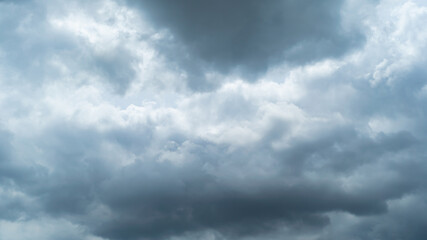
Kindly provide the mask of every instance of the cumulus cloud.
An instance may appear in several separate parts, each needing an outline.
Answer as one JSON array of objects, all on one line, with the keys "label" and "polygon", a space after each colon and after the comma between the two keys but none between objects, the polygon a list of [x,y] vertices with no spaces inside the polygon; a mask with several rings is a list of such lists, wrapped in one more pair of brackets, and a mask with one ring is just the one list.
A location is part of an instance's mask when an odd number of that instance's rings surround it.
[{"label": "cumulus cloud", "polygon": [[87,240],[156,239],[228,239],[233,240],[284,239],[400,239],[417,240],[426,234],[423,228],[427,221],[422,212],[426,209],[425,150],[427,127],[425,65],[427,61],[423,53],[427,45],[427,5],[421,1],[352,1],[232,1],[137,1],[105,0],[72,2],[27,0],[0,2],[0,89],[0,239],[83,239]]}]

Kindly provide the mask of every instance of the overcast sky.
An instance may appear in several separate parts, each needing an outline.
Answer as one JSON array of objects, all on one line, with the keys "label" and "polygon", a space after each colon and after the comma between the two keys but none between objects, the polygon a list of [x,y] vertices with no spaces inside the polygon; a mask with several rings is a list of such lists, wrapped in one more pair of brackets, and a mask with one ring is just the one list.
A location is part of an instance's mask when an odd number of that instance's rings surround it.
[{"label": "overcast sky", "polygon": [[0,240],[363,240],[422,240],[427,236],[427,7],[426,0],[94,0],[0,0]]}]

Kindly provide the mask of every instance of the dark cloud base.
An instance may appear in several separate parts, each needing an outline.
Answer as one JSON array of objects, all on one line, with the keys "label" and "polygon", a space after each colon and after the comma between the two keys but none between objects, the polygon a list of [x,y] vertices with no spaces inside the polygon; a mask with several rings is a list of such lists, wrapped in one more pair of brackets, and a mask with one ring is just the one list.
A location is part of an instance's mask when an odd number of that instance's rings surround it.
[{"label": "dark cloud base", "polygon": [[247,79],[253,81],[270,67],[280,63],[287,62],[291,64],[302,64],[326,58],[338,57],[356,47],[361,46],[364,41],[363,34],[354,30],[342,29],[340,11],[343,2],[335,0],[320,1],[310,0],[301,1],[285,0],[260,1],[254,0],[240,0],[236,1],[218,0],[214,1],[206,0],[163,0],[157,1],[143,0],[139,1],[129,1],[130,4],[138,4],[143,12],[153,24],[159,27],[169,29],[177,43],[162,44],[171,47],[161,47],[163,54],[189,74],[189,88],[196,90],[204,90],[215,87],[215,83],[205,82],[203,71],[217,71],[223,73],[228,73],[236,70]]},{"label": "dark cloud base", "polygon": [[[37,145],[44,149],[52,149],[45,154],[55,171],[49,173],[42,167],[33,166],[26,168],[15,166],[9,161],[3,160],[1,169],[10,175],[3,175],[3,187],[7,182],[36,198],[36,205],[26,206],[17,202],[12,206],[7,204],[8,211],[3,211],[2,219],[15,219],[23,215],[44,213],[56,217],[70,216],[80,221],[98,235],[110,239],[164,239],[171,236],[179,236],[189,232],[214,229],[230,239],[239,239],[245,236],[260,236],[284,226],[292,226],[303,231],[325,228],[331,222],[325,213],[337,211],[350,213],[359,216],[372,216],[386,214],[388,200],[399,198],[422,187],[424,171],[413,171],[411,163],[400,165],[383,165],[397,176],[386,181],[363,186],[359,189],[347,190],[334,178],[353,174],[365,166],[380,164],[380,159],[399,155],[408,156],[422,147],[414,137],[405,132],[383,136],[375,140],[358,136],[353,130],[346,128],[309,140],[295,139],[292,147],[284,152],[271,149],[265,138],[261,144],[251,150],[237,149],[231,152],[226,150],[229,146],[218,146],[212,143],[192,140],[195,144],[190,153],[197,156],[196,160],[183,164],[140,159],[125,167],[116,168],[103,162],[101,143],[107,141],[115,142],[125,148],[134,151],[120,135],[130,136],[134,133],[115,129],[110,133],[101,133],[68,125],[58,126]],[[247,168],[249,159],[253,161],[268,161],[275,164],[268,176],[262,178],[249,174],[243,176],[243,181],[233,176],[220,176],[213,173],[227,171],[236,172],[240,168]],[[152,138],[144,138],[155,133],[146,132],[133,139],[149,150]],[[93,219],[89,217],[95,208],[101,205],[107,207],[110,213]],[[6,156],[14,150],[8,146],[10,139],[4,134],[1,155]],[[313,180],[305,176],[313,171],[322,176],[323,180]],[[89,157],[90,152],[99,152],[96,157]],[[412,172],[412,177],[408,178],[407,171]],[[323,163],[321,168],[315,167],[318,163]],[[273,159],[263,157],[272,154]]]}]

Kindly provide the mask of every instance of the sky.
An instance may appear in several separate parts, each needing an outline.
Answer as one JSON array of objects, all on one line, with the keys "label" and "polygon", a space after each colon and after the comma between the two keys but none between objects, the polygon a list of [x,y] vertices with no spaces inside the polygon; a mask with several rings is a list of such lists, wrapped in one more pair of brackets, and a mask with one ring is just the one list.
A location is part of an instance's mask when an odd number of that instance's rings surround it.
[{"label": "sky", "polygon": [[427,70],[427,2],[423,0],[149,0],[0,0],[0,240],[329,240],[421,240],[427,235]]}]

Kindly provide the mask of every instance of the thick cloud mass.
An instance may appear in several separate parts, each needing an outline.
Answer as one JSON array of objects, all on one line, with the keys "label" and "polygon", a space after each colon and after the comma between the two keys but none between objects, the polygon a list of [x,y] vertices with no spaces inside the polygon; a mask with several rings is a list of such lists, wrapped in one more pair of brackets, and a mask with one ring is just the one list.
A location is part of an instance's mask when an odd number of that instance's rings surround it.
[{"label": "thick cloud mass", "polygon": [[[236,1],[218,0],[214,1],[206,0],[162,0],[158,1],[143,0],[139,1],[142,10],[155,25],[169,29],[179,44],[183,44],[184,52],[177,51],[177,47],[166,49],[167,55],[191,73],[203,71],[199,68],[226,73],[238,67],[247,78],[252,79],[257,75],[264,72],[270,67],[284,61],[295,63],[305,63],[324,58],[340,56],[355,46],[359,46],[363,38],[360,32],[342,26],[340,19],[342,1],[331,0],[321,1],[311,0],[305,1],[283,0],[262,1],[252,0],[240,0]],[[196,80],[190,81],[190,87],[194,89],[202,89],[205,83],[202,74],[194,76]]]},{"label": "thick cloud mass", "polygon": [[427,49],[427,4],[422,1],[367,0],[325,1],[132,1],[120,0],[72,1],[21,1],[0,1],[0,221],[0,239],[93,240],[188,240],[272,240],[285,239],[342,240],[420,240],[426,236],[427,187],[427,149],[427,99],[426,58],[423,54]]}]

